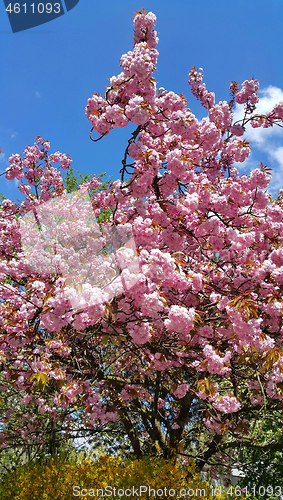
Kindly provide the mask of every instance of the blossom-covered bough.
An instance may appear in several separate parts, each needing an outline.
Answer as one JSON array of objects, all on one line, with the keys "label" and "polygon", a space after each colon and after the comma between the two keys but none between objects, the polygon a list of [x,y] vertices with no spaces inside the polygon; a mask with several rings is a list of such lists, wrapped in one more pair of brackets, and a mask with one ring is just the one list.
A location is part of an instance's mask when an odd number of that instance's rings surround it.
[{"label": "blossom-covered bough", "polygon": [[[247,122],[254,127],[283,126],[283,102],[265,115],[256,114],[258,83],[255,79],[245,81],[240,89],[234,81],[231,85],[231,101],[215,103],[214,94],[205,88],[202,71],[193,68],[188,77],[192,92],[208,111],[208,116],[199,122],[188,108],[184,96],[157,87],[153,76],[158,55],[154,13],[136,12],[133,50],[121,57],[122,73],[111,78],[104,96],[94,95],[87,101],[86,114],[92,125],[91,138],[97,140],[107,135],[113,128],[126,126],[130,121],[137,126],[128,143],[122,163],[121,180],[113,182],[107,190],[99,190],[99,179],[95,177],[72,196],[67,196],[61,175],[50,162],[61,162],[61,168],[68,168],[71,159],[59,153],[48,156],[49,143],[39,138],[34,146],[26,148],[24,156],[12,155],[5,178],[22,180],[18,189],[27,196],[20,206],[4,199],[1,214],[0,272],[2,301],[0,305],[1,353],[3,388],[11,385],[22,394],[20,424],[30,417],[30,408],[35,404],[39,410],[30,427],[26,426],[22,436],[40,442],[43,438],[39,420],[45,416],[56,422],[64,421],[70,432],[79,415],[83,425],[89,428],[117,421],[124,430],[137,457],[153,449],[166,456],[194,456],[199,468],[214,463],[230,463],[231,450],[252,446],[268,450],[282,444],[262,436],[261,430],[266,414],[271,411],[279,415],[283,404],[282,308],[283,294],[283,216],[282,193],[273,201],[266,190],[271,177],[270,170],[262,165],[247,175],[240,175],[233,163],[245,161],[251,149],[244,137]],[[9,415],[3,415],[2,446],[9,444]],[[243,120],[233,122],[234,103],[243,104]],[[110,218],[100,216],[111,212]]]}]

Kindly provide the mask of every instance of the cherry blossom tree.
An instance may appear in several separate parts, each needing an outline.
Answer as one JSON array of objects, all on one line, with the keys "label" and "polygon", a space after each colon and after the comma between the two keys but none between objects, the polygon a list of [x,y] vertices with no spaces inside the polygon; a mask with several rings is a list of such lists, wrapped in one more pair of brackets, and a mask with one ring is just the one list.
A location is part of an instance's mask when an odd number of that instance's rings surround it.
[{"label": "cherry blossom tree", "polygon": [[[122,162],[121,179],[110,183],[101,190],[101,179],[95,176],[72,194],[66,192],[60,172],[51,165],[57,162],[66,170],[72,162],[68,156],[59,152],[49,155],[49,143],[40,138],[21,155],[12,155],[6,178],[20,180],[19,188],[25,199],[20,205],[4,199],[1,212],[0,278],[1,282],[0,324],[1,332],[0,352],[4,379],[22,393],[27,410],[21,421],[30,417],[29,406],[40,399],[40,414],[47,414],[57,423],[67,415],[79,415],[85,428],[117,422],[124,430],[137,457],[149,452],[162,453],[164,457],[195,457],[198,468],[213,464],[229,464],[232,451],[245,447],[268,449],[283,445],[278,440],[262,439],[261,424],[268,412],[282,411],[283,397],[282,317],[283,285],[282,271],[283,265],[283,190],[273,201],[266,190],[271,178],[271,170],[262,164],[248,175],[240,175],[234,163],[244,162],[251,150],[245,135],[245,126],[260,127],[283,126],[283,101],[263,116],[256,113],[259,83],[256,79],[247,80],[240,86],[232,81],[230,102],[215,102],[215,94],[205,88],[202,69],[192,69],[189,74],[190,89],[207,111],[207,117],[199,121],[189,109],[185,97],[157,86],[153,76],[158,56],[154,13],[136,12],[133,50],[121,56],[122,73],[112,77],[104,95],[95,94],[87,101],[86,114],[91,123],[91,140],[100,141],[113,129],[132,122],[136,127],[128,142]],[[235,102],[243,105],[243,118],[236,122],[232,119]],[[1,435],[2,446],[8,445],[9,433],[4,429]],[[67,428],[71,429],[74,420],[69,416]],[[39,443],[43,436],[33,428]]]}]

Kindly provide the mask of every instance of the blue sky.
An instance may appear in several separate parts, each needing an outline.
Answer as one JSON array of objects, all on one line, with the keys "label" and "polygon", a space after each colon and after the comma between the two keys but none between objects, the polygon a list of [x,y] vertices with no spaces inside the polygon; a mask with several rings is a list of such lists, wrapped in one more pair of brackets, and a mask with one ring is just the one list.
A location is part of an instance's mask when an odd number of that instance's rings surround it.
[{"label": "blue sky", "polygon": [[[283,18],[283,0],[239,0],[232,2],[225,0],[179,0],[171,1],[127,0],[100,2],[93,0],[82,0],[68,13],[46,24],[21,32],[13,34],[5,11],[4,2],[0,0],[0,146],[2,150],[0,157],[0,173],[7,168],[9,156],[14,153],[22,153],[26,145],[33,144],[38,134],[51,142],[50,152],[60,151],[72,156],[74,169],[91,175],[104,172],[118,179],[122,156],[132,129],[116,129],[96,145],[89,140],[90,124],[84,114],[84,109],[88,99],[94,92],[103,93],[110,77],[120,73],[119,59],[123,53],[132,49],[133,27],[132,20],[135,11],[143,7],[157,15],[157,29],[160,40],[158,47],[160,54],[155,75],[158,85],[185,95],[189,102],[190,109],[200,118],[206,113],[191,94],[188,84],[188,73],[192,66],[204,68],[204,81],[208,89],[216,92],[216,102],[229,99],[229,87],[231,79],[241,82],[254,76],[260,81],[261,97],[261,109],[272,108],[276,101],[283,100],[282,28]],[[241,166],[240,173],[259,166],[259,160],[273,169],[274,178],[271,185],[272,192],[283,186],[283,129],[262,131],[247,132],[246,138],[255,146],[253,153],[245,166]],[[3,175],[0,179],[0,192],[14,201],[20,195],[14,181],[7,181]]]}]

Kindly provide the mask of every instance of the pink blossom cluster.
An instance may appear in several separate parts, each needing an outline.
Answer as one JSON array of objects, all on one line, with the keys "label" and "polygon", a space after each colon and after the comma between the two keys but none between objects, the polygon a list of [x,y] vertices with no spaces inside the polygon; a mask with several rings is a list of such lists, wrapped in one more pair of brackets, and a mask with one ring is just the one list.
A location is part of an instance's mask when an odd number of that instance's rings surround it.
[{"label": "pink blossom cluster", "polygon": [[68,155],[60,153],[61,152],[57,152],[53,154],[52,154],[49,156],[50,160],[54,163],[61,163],[61,168],[64,169],[68,169],[68,168],[72,162],[71,158]]},{"label": "pink blossom cluster", "polygon": [[146,13],[144,11],[137,14],[134,18],[134,26],[135,30],[134,37],[134,45],[142,42],[146,40],[150,48],[155,48],[158,43],[157,33],[154,29],[156,21],[156,16],[152,12]]},{"label": "pink blossom cluster", "polygon": [[[227,350],[224,357],[219,356],[210,344],[206,344],[203,350],[203,353],[207,361],[206,368],[204,368],[213,374],[216,373],[224,375],[230,373],[232,369],[228,366],[232,353]],[[202,371],[201,367],[198,368]]]},{"label": "pink blossom cluster", "polygon": [[168,331],[182,333],[184,337],[188,337],[188,333],[193,329],[194,323],[194,319],[195,313],[193,308],[187,308],[176,305],[172,305],[169,311],[167,320],[165,320],[165,325]]},{"label": "pink blossom cluster", "polygon": [[215,100],[215,96],[213,92],[206,90],[206,84],[202,83],[203,77],[203,68],[199,68],[197,71],[194,67],[189,73],[189,82],[191,89],[191,91],[195,97],[199,99],[204,107],[209,110],[214,106]]},{"label": "pink blossom cluster", "polygon": [[252,79],[250,80],[245,80],[242,84],[241,90],[240,91],[236,93],[236,101],[238,104],[242,104],[250,102],[253,106],[258,103],[259,99],[258,94],[259,83],[258,80]]},{"label": "pink blossom cluster", "polygon": [[189,384],[180,384],[174,392],[173,394],[178,398],[180,399],[184,397],[186,394],[189,388]]},{"label": "pink blossom cluster", "polygon": [[[26,195],[26,202],[23,203],[23,208],[27,209],[31,207],[34,201],[31,195],[31,186],[39,186],[39,179],[41,179],[41,188],[40,201],[45,202],[56,194],[61,195],[64,190],[64,186],[62,176],[55,168],[51,167],[50,163],[61,163],[61,169],[68,169],[72,161],[68,155],[57,152],[48,156],[47,152],[50,147],[49,141],[44,141],[39,135],[33,146],[26,146],[23,156],[17,154],[10,157],[9,160],[11,166],[6,168],[6,179],[11,180],[16,179],[21,180],[25,179],[29,184],[19,183],[18,188],[21,193]],[[40,161],[44,163],[39,164]]]},{"label": "pink blossom cluster", "polygon": [[227,130],[231,124],[232,117],[231,115],[231,111],[227,102],[225,101],[221,101],[213,107],[209,109],[209,119],[215,123],[218,128],[222,129]]},{"label": "pink blossom cluster", "polygon": [[121,74],[110,79],[111,87],[108,87],[104,98],[95,94],[88,101],[86,109],[86,115],[91,122],[94,130],[100,134],[105,135],[113,128],[126,126],[129,120],[138,125],[142,125],[147,122],[149,116],[152,111],[152,100],[155,94],[156,86],[152,74],[155,70],[158,53],[155,49],[158,41],[154,29],[156,17],[152,12],[137,14],[134,21],[135,28],[134,43],[134,49],[126,54],[122,55],[120,62],[123,70]]},{"label": "pink blossom cluster", "polygon": [[24,177],[22,161],[21,156],[17,154],[13,154],[9,159],[9,163],[11,164],[11,167],[7,167],[6,172],[6,179],[9,180],[17,179],[20,180]]},{"label": "pink blossom cluster", "polygon": [[122,55],[120,62],[124,73],[126,77],[130,77],[134,74],[136,78],[143,80],[149,78],[152,74],[155,68],[155,65],[157,61],[157,53],[154,49],[150,49],[147,42],[141,42],[134,45],[134,50],[130,51],[126,54]]},{"label": "pink blossom cluster", "polygon": [[231,133],[236,136],[242,136],[244,134],[245,130],[243,126],[239,124],[237,124],[233,125],[230,129]]},{"label": "pink blossom cluster", "polygon": [[140,323],[142,324],[137,324],[132,326],[129,330],[130,335],[132,338],[134,343],[138,345],[142,345],[146,343],[150,340],[151,334],[151,329],[149,324],[145,323]]},{"label": "pink blossom cluster", "polygon": [[220,396],[213,404],[215,408],[226,414],[237,412],[238,412],[241,407],[241,405],[239,401],[238,401],[236,397],[226,394],[224,396]]}]

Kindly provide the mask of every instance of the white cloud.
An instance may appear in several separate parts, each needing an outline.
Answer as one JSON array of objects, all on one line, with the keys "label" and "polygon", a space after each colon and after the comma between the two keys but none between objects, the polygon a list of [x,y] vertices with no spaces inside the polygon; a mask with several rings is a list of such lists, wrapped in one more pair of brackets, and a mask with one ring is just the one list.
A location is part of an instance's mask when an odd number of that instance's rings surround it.
[{"label": "white cloud", "polygon": [[258,104],[257,105],[257,113],[265,113],[271,110],[278,102],[283,100],[283,91],[279,88],[271,85],[258,92],[263,95],[261,96]]},{"label": "white cloud", "polygon": [[269,152],[270,156],[274,157],[278,162],[283,171],[283,145],[275,150],[271,151],[271,149]]},{"label": "white cloud", "polygon": [[[259,92],[260,98],[255,111],[256,114],[264,114],[272,110],[277,103],[283,100],[283,92],[279,87],[270,86]],[[272,138],[280,138],[283,142],[283,129],[275,125],[267,129],[261,128],[253,128],[247,123],[245,137],[250,141],[255,141],[260,147],[261,143],[263,145]],[[242,120],[244,113],[244,105],[236,104],[236,108],[234,114],[234,121]]]},{"label": "white cloud", "polygon": [[[278,190],[283,187],[283,146],[281,146],[273,149],[271,146],[267,151],[270,158],[272,162],[271,164],[272,169],[273,167],[272,174],[272,178],[268,190],[273,194],[277,194]],[[274,160],[277,162],[277,165],[274,165]]]},{"label": "white cloud", "polygon": [[35,97],[37,99],[41,97],[41,94],[37,91],[36,90]]},{"label": "white cloud", "polygon": [[[269,163],[268,165],[272,170],[272,179],[270,184],[268,190],[274,194],[283,186],[283,130],[280,126],[275,125],[266,129],[262,128],[253,128],[247,123],[245,133],[243,137],[250,142],[251,147],[257,156],[264,155]],[[264,114],[272,110],[276,104],[283,100],[283,90],[274,86],[269,86],[258,93],[260,98],[255,113],[258,114]],[[243,170],[250,171],[254,168],[259,168],[258,161],[254,162],[250,154],[249,158],[242,164],[236,165],[239,170]],[[244,105],[237,104],[234,114],[234,122],[242,119],[244,114]]]}]

